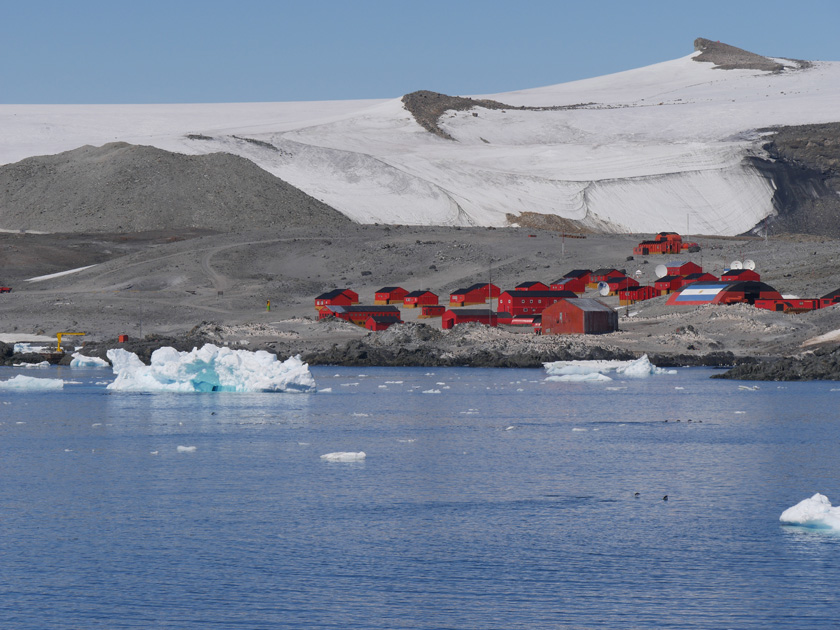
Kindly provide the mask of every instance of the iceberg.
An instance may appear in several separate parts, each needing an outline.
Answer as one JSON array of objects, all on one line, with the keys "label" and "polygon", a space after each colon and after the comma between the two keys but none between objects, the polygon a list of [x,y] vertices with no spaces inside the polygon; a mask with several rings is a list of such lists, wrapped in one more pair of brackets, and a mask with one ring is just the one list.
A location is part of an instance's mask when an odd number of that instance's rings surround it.
[{"label": "iceberg", "polygon": [[812,497],[803,500],[797,504],[783,511],[780,517],[780,521],[786,524],[798,525],[811,528],[840,530],[840,506],[832,507],[828,497],[817,492]]},{"label": "iceberg", "polygon": [[551,380],[605,380],[594,375],[605,375],[610,372],[630,378],[643,378],[653,375],[676,374],[676,370],[669,370],[657,367],[651,363],[646,354],[638,359],[629,361],[611,360],[556,361],[544,363],[545,370],[552,377],[577,377]]},{"label": "iceberg", "polygon": [[0,389],[5,389],[25,391],[51,391],[64,389],[64,381],[61,379],[52,379],[31,377],[23,375],[17,375],[14,377],[4,381],[0,381]]},{"label": "iceberg", "polygon": [[72,355],[72,359],[70,363],[70,367],[110,367],[110,364],[105,360],[98,357],[85,356],[78,352],[74,352]]},{"label": "iceberg", "polygon": [[321,459],[332,462],[352,462],[361,461],[366,458],[366,452],[334,452],[326,454],[320,456]]},{"label": "iceberg", "polygon": [[150,366],[144,365],[137,355],[121,349],[108,349],[107,356],[111,362],[116,379],[106,388],[119,391],[172,392],[315,392],[315,382],[306,364],[297,355],[281,362],[273,354],[263,351],[237,350],[209,344],[185,353],[170,347],[163,347],[152,353]]}]

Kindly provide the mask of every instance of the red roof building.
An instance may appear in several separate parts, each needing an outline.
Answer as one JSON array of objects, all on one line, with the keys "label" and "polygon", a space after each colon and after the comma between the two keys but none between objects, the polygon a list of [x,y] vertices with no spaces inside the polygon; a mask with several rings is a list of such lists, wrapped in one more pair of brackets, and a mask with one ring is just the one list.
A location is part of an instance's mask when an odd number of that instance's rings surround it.
[{"label": "red roof building", "polygon": [[498,304],[499,310],[507,312],[514,316],[539,314],[548,306],[561,299],[578,296],[573,291],[533,291],[515,290],[503,292],[499,297]]},{"label": "red roof building", "polygon": [[404,298],[409,292],[401,287],[391,286],[393,287],[384,287],[377,291],[375,294],[374,304],[379,305],[397,304],[402,303]]},{"label": "red roof building", "polygon": [[326,306],[335,305],[343,305],[347,306],[351,305],[358,304],[359,300],[359,296],[356,292],[349,289],[336,289],[319,295],[315,299],[315,308],[319,311]]},{"label": "red roof building", "polygon": [[645,286],[631,287],[618,291],[620,305],[629,305],[633,303],[650,299],[657,297],[660,295],[657,289],[652,286],[647,285]]},{"label": "red roof building", "polygon": [[839,289],[825,295],[820,298],[821,309],[835,304],[840,303],[840,289]]},{"label": "red roof building", "polygon": [[451,309],[443,312],[441,325],[443,329],[450,329],[459,323],[475,322],[494,327],[503,322],[512,320],[510,313],[494,312],[489,309],[463,309],[453,310]]},{"label": "red roof building", "polygon": [[408,293],[403,300],[403,306],[406,308],[415,308],[427,305],[437,305],[439,302],[439,296],[431,291],[425,290],[419,290]]},{"label": "red roof building", "polygon": [[719,279],[711,273],[705,272],[698,273],[692,273],[687,275],[683,277],[683,284],[689,284],[693,282],[704,281],[718,281]]},{"label": "red roof building", "polygon": [[500,293],[500,289],[495,285],[488,283],[477,283],[465,289],[459,289],[450,294],[450,306],[455,307],[483,304],[490,298],[497,298]]},{"label": "red roof building", "polygon": [[392,324],[402,323],[402,321],[399,317],[389,316],[370,316],[364,323],[365,328],[372,331],[383,331],[388,329]]},{"label": "red roof building", "polygon": [[541,334],[545,335],[566,334],[600,334],[618,331],[618,315],[616,311],[598,300],[587,298],[571,298],[562,300],[545,309],[541,316]]}]

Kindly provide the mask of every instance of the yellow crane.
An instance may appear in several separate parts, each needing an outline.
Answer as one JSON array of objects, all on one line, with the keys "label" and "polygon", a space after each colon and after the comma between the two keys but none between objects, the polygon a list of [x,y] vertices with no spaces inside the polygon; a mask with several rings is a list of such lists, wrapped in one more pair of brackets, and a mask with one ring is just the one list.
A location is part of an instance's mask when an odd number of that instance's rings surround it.
[{"label": "yellow crane", "polygon": [[62,352],[61,345],[62,336],[72,335],[75,336],[82,336],[87,333],[81,332],[56,332],[57,341],[57,345],[56,352]]}]

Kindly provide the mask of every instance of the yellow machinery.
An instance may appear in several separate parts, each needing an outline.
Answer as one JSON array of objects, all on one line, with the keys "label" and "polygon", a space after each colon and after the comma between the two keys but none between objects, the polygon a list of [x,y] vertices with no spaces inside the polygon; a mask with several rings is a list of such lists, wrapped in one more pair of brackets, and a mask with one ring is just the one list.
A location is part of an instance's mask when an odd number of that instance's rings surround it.
[{"label": "yellow machinery", "polygon": [[81,332],[56,332],[57,341],[57,345],[56,352],[62,352],[61,344],[62,336],[72,335],[75,336],[82,336],[87,333]]}]

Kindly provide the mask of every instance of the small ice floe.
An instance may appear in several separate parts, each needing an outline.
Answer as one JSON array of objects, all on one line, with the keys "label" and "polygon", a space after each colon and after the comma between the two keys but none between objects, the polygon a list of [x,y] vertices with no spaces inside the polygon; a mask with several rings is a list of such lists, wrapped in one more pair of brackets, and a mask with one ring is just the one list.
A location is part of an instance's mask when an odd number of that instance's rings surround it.
[{"label": "small ice floe", "polygon": [[521,392],[526,391],[522,388],[517,388],[516,390],[517,392]]},{"label": "small ice floe", "polygon": [[157,450],[153,451],[150,451],[150,455],[151,455],[155,456],[159,454],[159,451]]},{"label": "small ice floe", "polygon": [[436,374],[432,372],[428,372],[424,374],[426,375],[424,376],[433,376]]},{"label": "small ice floe", "polygon": [[343,383],[339,385],[343,387],[359,386],[360,383],[356,382],[352,382],[354,383]]},{"label": "small ice floe", "polygon": [[[648,355],[644,355],[638,359],[629,361],[609,360],[561,361],[543,363],[544,367],[549,376],[569,376],[576,375],[593,376],[598,374],[604,377],[608,373],[613,373],[620,376],[635,378],[644,378],[652,375],[677,374],[676,370],[670,370],[657,367],[649,362]],[[597,380],[593,379],[576,379],[579,380]]]},{"label": "small ice floe", "polygon": [[351,414],[354,417],[369,417],[370,414],[361,412],[355,412]]},{"label": "small ice floe", "polygon": [[675,386],[674,389],[677,390],[683,390],[686,388],[679,386]]},{"label": "small ice floe", "polygon": [[553,375],[549,376],[544,380],[551,382],[608,382],[613,380],[609,376],[596,372],[580,374],[570,373],[572,374]]},{"label": "small ice floe", "polygon": [[583,428],[573,427],[572,430],[574,432],[585,432],[589,430],[585,428]]},{"label": "small ice floe", "polygon": [[36,363],[17,363],[13,364],[13,367],[24,368],[49,368],[51,364],[47,361],[44,361]]},{"label": "small ice floe", "polygon": [[308,446],[312,443],[306,442],[298,442],[298,445],[303,446]]},{"label": "small ice floe", "polygon": [[469,408],[468,410],[459,412],[460,414],[467,415],[474,415],[479,413],[479,410],[474,408]]},{"label": "small ice floe", "polygon": [[386,384],[402,384],[405,382],[401,380],[393,380],[391,381],[385,381]]},{"label": "small ice floe", "polygon": [[319,394],[320,393],[328,393],[332,392],[332,388],[322,388],[317,390]]},{"label": "small ice floe", "polygon": [[627,387],[625,386],[612,386],[604,388],[608,391],[619,391],[627,389]]},{"label": "small ice floe", "polygon": [[197,447],[195,446],[187,446],[179,445],[176,449],[178,453],[193,453],[197,451]]},{"label": "small ice floe", "polygon": [[840,530],[840,506],[833,508],[828,498],[820,493],[816,493],[812,497],[803,500],[794,506],[784,510],[780,517],[780,521],[786,524],[798,525],[810,528]]},{"label": "small ice floe", "polygon": [[738,388],[739,390],[748,391],[755,391],[759,390],[759,385],[753,386],[739,385]]},{"label": "small ice floe", "polygon": [[388,389],[388,386],[383,384],[384,385],[379,385],[378,388],[384,389]]},{"label": "small ice floe", "polygon": [[403,443],[412,443],[416,442],[416,438],[406,438],[404,439],[397,439],[398,442]]},{"label": "small ice floe", "polygon": [[503,430],[507,431],[511,431],[515,429],[516,427],[513,425],[509,425],[511,426],[508,426]]},{"label": "small ice floe", "polygon": [[437,389],[428,389],[430,390],[425,390],[421,392],[424,394],[440,394],[441,392],[441,390]]},{"label": "small ice floe", "polygon": [[91,427],[101,427],[102,425],[102,423],[93,423],[92,422]]},{"label": "small ice floe", "polygon": [[366,453],[362,451],[358,452],[338,452],[328,453],[320,456],[320,459],[331,462],[355,462],[364,460],[366,457]]},{"label": "small ice floe", "polygon": [[72,359],[70,363],[70,367],[110,367],[110,364],[105,360],[98,357],[85,356],[78,352],[74,352],[72,355]]},{"label": "small ice floe", "polygon": [[436,386],[437,385],[441,386],[447,384],[444,382],[436,382]]},{"label": "small ice floe", "polygon": [[61,379],[57,379],[39,378],[22,375],[17,375],[14,377],[4,381],[0,381],[0,389],[6,389],[22,391],[54,391],[63,389],[65,382]]},{"label": "small ice floe", "polygon": [[64,450],[65,453],[73,452],[73,450],[68,448],[67,448],[65,449]]},{"label": "small ice floe", "polygon": [[734,414],[742,415],[747,413],[744,411],[734,411]]}]

